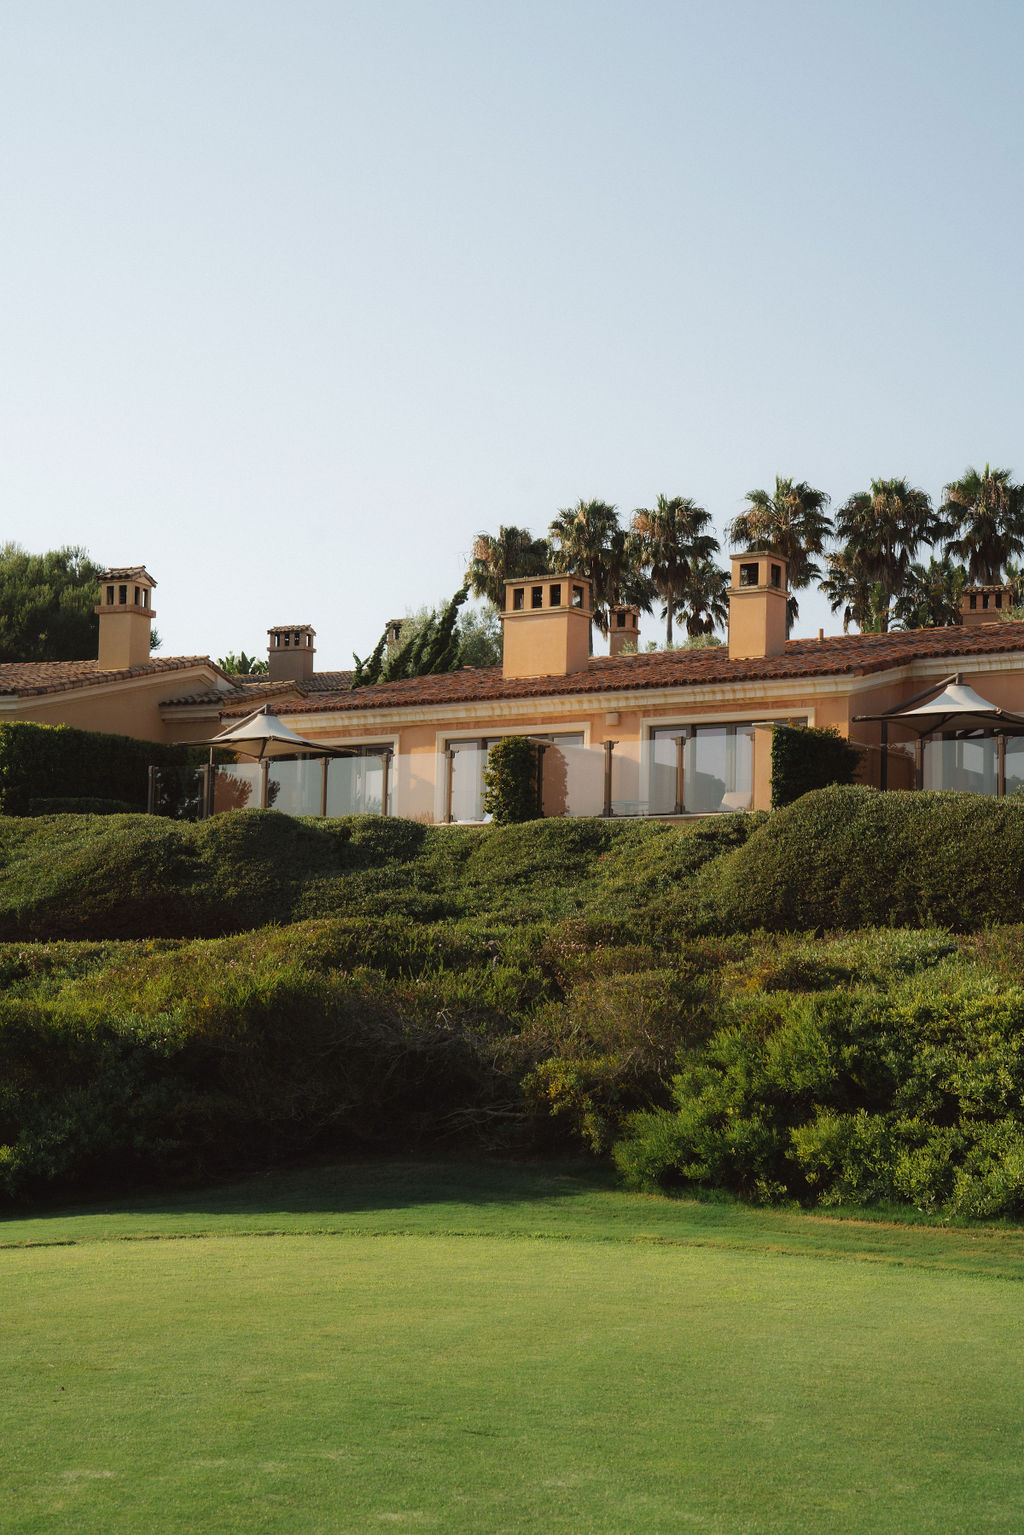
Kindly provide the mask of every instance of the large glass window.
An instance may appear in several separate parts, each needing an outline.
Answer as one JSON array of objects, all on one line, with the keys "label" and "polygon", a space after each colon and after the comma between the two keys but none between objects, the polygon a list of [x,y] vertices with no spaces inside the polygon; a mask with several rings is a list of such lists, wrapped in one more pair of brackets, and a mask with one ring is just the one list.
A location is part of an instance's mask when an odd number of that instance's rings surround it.
[{"label": "large glass window", "polygon": [[746,723],[730,723],[719,725],[678,725],[653,727],[651,734],[651,757],[649,814],[708,814],[751,809],[753,793],[753,725]]}]

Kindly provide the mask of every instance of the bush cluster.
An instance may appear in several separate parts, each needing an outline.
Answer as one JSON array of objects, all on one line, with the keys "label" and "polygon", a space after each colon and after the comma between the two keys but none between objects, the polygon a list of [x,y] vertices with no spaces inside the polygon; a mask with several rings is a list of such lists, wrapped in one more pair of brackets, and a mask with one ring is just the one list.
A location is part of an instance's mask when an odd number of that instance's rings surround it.
[{"label": "bush cluster", "polygon": [[539,817],[538,762],[538,746],[526,737],[508,736],[497,742],[490,748],[484,773],[483,811],[498,825],[522,823]]}]

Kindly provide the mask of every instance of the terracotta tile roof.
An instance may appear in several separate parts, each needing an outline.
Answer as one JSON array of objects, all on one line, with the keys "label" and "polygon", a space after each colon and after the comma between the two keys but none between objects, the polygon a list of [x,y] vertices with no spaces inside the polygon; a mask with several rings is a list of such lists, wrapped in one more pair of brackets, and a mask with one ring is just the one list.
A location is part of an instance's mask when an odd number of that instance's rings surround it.
[{"label": "terracotta tile roof", "polygon": [[117,670],[100,670],[96,660],[60,662],[20,662],[0,663],[0,696],[34,696],[93,686],[100,684],[214,665],[207,656],[153,658],[143,665]]},{"label": "terracotta tile roof", "polygon": [[885,634],[842,635],[789,641],[780,656],[730,661],[726,646],[591,659],[586,671],[567,676],[505,680],[499,667],[470,669],[358,689],[348,689],[280,707],[279,713],[348,712],[414,706],[455,704],[493,700],[700,686],[736,682],[873,673],[921,659],[1024,652],[1024,621],[965,628],[957,626]]},{"label": "terracotta tile roof", "polygon": [[345,692],[350,688],[353,671],[319,672],[302,681],[286,681],[270,682],[265,675],[245,676],[227,674],[242,698],[212,688],[167,700],[162,703],[161,708],[205,704],[229,705],[235,701],[248,712],[250,704],[285,693],[305,698],[309,694]]}]

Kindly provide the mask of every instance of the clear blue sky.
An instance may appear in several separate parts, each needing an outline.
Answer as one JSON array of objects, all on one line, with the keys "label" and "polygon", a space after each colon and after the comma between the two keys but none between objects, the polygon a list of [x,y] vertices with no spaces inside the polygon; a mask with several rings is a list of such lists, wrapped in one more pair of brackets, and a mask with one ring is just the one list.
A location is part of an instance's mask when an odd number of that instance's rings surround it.
[{"label": "clear blue sky", "polygon": [[[820,3],[556,0],[5,0],[0,10],[0,420],[3,534],[36,549],[80,542],[101,562],[148,564],[167,653],[263,652],[269,624],[312,621],[322,668],[371,649],[387,617],[448,596],[458,586],[475,532],[514,521],[542,533],[558,508],[595,495],[628,512],[661,493],[694,495],[722,526],[778,471],[826,489],[838,504],[874,476],[905,475],[934,495],[970,462],[1006,464],[1024,476],[1020,390],[1024,8],[1012,0]],[[805,599],[803,629],[838,628],[822,599]]]}]

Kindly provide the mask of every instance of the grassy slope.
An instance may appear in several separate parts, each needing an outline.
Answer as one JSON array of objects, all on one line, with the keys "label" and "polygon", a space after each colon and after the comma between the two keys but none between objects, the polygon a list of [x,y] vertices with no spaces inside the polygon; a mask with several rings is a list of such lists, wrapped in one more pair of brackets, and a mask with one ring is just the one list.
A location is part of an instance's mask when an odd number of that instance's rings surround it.
[{"label": "grassy slope", "polygon": [[[1021,1233],[914,1230],[618,1194],[581,1168],[392,1165],[288,1175],[166,1202],[6,1223],[7,1239],[73,1243],[0,1251],[5,1301],[0,1347],[0,1479],[6,1532],[26,1532],[357,1531],[395,1525],[451,1531],[894,1531],[1016,1530],[1024,1497],[1016,1339],[1024,1261]],[[206,1232],[207,1240],[118,1240]],[[289,1235],[244,1236],[273,1226]]]}]

